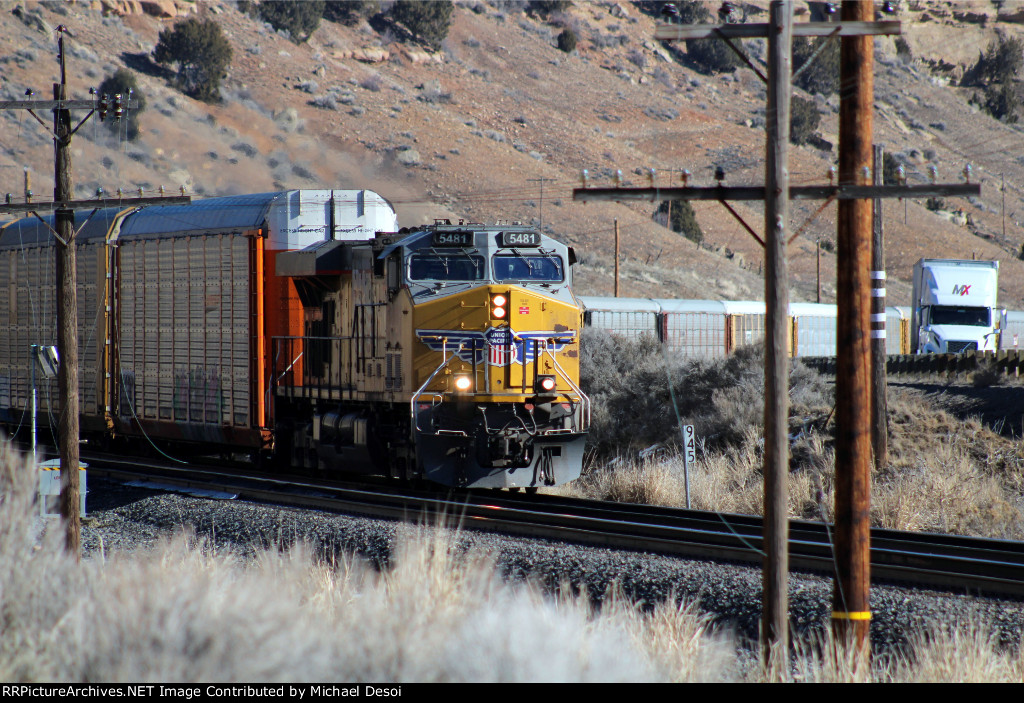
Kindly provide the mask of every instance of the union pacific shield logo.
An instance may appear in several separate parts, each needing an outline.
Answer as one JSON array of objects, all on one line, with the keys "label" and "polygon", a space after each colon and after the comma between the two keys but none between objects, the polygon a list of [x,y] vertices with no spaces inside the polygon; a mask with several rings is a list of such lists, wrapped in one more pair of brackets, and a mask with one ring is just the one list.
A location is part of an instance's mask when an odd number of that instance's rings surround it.
[{"label": "union pacific shield logo", "polygon": [[493,366],[506,366],[515,363],[518,357],[516,344],[514,344],[512,331],[508,328],[492,328],[484,335],[488,345],[488,363]]},{"label": "union pacific shield logo", "polygon": [[518,332],[506,327],[497,328],[492,327],[485,332],[457,330],[415,330],[420,341],[433,351],[445,351],[449,354],[454,354],[467,363],[486,363],[493,366],[507,366],[512,364],[533,362],[536,356],[547,350],[553,353],[560,351],[576,337],[576,331],[571,330],[562,332],[548,331],[536,331]]}]

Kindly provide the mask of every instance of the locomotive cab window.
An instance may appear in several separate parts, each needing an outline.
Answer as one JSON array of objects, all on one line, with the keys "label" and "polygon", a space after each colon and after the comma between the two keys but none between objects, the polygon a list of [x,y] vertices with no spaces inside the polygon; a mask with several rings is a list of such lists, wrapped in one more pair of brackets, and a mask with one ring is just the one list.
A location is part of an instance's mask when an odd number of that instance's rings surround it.
[{"label": "locomotive cab window", "polygon": [[495,273],[495,280],[502,281],[528,281],[561,282],[564,278],[564,269],[562,260],[559,256],[540,254],[532,252],[521,254],[499,254],[492,259]]},{"label": "locomotive cab window", "polygon": [[450,253],[416,253],[410,258],[409,269],[409,280],[424,281],[475,281],[484,280],[486,273],[484,257],[461,252]]}]

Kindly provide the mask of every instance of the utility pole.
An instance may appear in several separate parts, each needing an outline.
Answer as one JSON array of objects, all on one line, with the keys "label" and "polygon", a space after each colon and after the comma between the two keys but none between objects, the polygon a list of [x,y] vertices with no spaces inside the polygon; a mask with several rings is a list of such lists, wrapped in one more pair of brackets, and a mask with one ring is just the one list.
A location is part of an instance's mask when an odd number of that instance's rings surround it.
[{"label": "utility pole", "polygon": [[816,257],[816,303],[821,304],[821,284],[820,255],[820,235],[817,236],[815,241]]},{"label": "utility pole", "polygon": [[[766,272],[766,309],[782,310],[784,326],[789,310],[779,304],[788,297],[784,245],[792,242],[807,223],[786,238],[788,223],[767,217],[771,210],[778,216],[779,195],[787,193],[790,199],[838,200],[840,204],[874,198],[931,196],[938,194],[964,196],[980,194],[980,186],[969,184],[931,184],[923,186],[870,186],[870,161],[864,163],[868,170],[853,168],[838,183],[825,186],[788,186],[785,174],[784,152],[780,153],[776,142],[784,137],[778,125],[767,132],[767,174],[778,173],[777,180],[764,186],[724,186],[718,176],[718,186],[670,188],[621,188],[617,179],[615,188],[575,188],[574,201],[616,201],[717,200],[766,250],[766,259],[781,259],[773,274]],[[821,37],[827,40],[856,38],[843,55],[870,51],[873,36],[901,33],[899,21],[872,22],[871,2],[857,2],[856,20],[844,3],[843,22],[791,22],[791,10],[781,7],[790,3],[773,0],[771,18],[768,24],[658,25],[655,40],[722,39],[768,84],[769,100],[778,102],[788,97],[789,84],[806,65],[790,75],[769,48],[771,78],[764,75],[731,40],[750,38],[767,38],[779,50],[794,37]],[[779,489],[769,483],[770,463],[781,463],[782,472],[788,471],[787,438],[783,434],[781,447],[772,447],[774,433],[787,426],[786,401],[788,379],[780,371],[774,350],[785,349],[786,338],[773,331],[766,338],[765,464],[765,531],[764,606],[762,628],[762,646],[766,663],[784,664],[787,653],[785,645],[786,627],[778,623],[780,614],[785,623],[787,602],[782,579],[775,575],[786,571],[785,547],[779,552],[771,544],[780,532],[775,520],[786,522],[785,484],[780,502]],[[845,382],[841,394],[837,383],[837,406],[844,408],[843,423],[868,423],[868,372],[867,340],[870,335],[868,306],[861,301],[868,293],[857,293],[857,310],[851,315],[852,282],[867,288],[869,230],[840,226],[840,240],[847,240],[838,257],[851,257],[850,249],[866,255],[847,263],[838,283],[841,310],[846,309],[846,327],[840,329],[840,351],[846,359],[846,368],[865,380],[853,389]],[[871,105],[856,77],[843,74],[844,97],[849,87],[859,99],[843,98],[846,109],[845,124],[864,118],[870,157]],[[728,203],[734,200],[760,200],[767,204],[764,240]],[[833,608],[833,622],[855,622],[866,609],[866,596],[863,611],[854,611],[845,605]],[[842,341],[849,337],[863,339],[864,354],[858,354],[854,364]],[[848,451],[839,452],[837,443],[837,474],[849,475],[851,458]],[[855,146],[841,129],[840,152],[851,151]],[[857,77],[871,70],[870,52],[866,65],[858,68]],[[791,23],[789,40],[782,39],[782,24]],[[766,331],[779,322],[777,312],[772,320],[766,319]],[[837,559],[850,560],[850,548],[844,549],[841,558],[837,547]],[[846,157],[844,161],[860,165],[861,157]],[[848,590],[845,581],[837,581],[837,591]],[[868,75],[866,95],[871,96],[871,75]],[[851,572],[850,566],[837,567],[837,573]],[[848,492],[848,487],[840,483],[836,492]],[[855,275],[849,271],[852,265],[861,267]],[[864,237],[864,243],[854,240],[854,233]],[[854,404],[849,393],[860,393]],[[725,4],[719,15],[726,19]],[[861,132],[850,132],[862,139]],[[859,214],[862,206],[852,209]],[[772,84],[786,82],[785,87]]]},{"label": "utility pole", "polygon": [[[106,95],[90,101],[68,100],[64,43],[67,27],[57,26],[60,82],[53,84],[53,101],[0,101],[0,109],[26,109],[46,129],[46,124],[33,110],[51,109],[54,115],[53,126],[55,176],[54,199],[51,203],[32,203],[29,176],[26,168],[25,204],[14,204],[8,196],[6,204],[0,206],[0,213],[29,212],[42,220],[37,211],[49,206],[55,207],[54,227],[47,226],[56,239],[57,336],[59,359],[58,375],[59,397],[58,436],[61,482],[61,512],[67,550],[78,558],[80,554],[79,416],[77,288],[74,213],[75,207],[92,207],[96,209],[108,203],[100,200],[73,201],[70,146],[72,136],[97,109],[104,118],[109,104]],[[114,117],[119,120],[123,109],[136,106],[117,95],[114,102]],[[89,109],[89,113],[72,129],[70,109]],[[128,200],[163,203],[189,201],[186,197],[134,199]]]},{"label": "utility pole", "polygon": [[[77,557],[80,553],[79,417],[78,372],[78,337],[76,247],[74,239],[74,211],[58,204],[55,216],[56,233],[58,241],[56,249],[57,321],[57,344],[59,352],[58,382],[60,403],[58,422],[58,439],[61,464],[61,516],[65,526],[66,549]],[[70,145],[72,132],[70,111],[66,109],[54,109],[55,184],[54,197],[55,203],[65,203],[73,198]],[[66,74],[63,31],[59,31],[58,54],[60,65],[60,83],[53,86],[54,101],[66,101]]]},{"label": "utility pole", "polygon": [[545,182],[552,182],[556,179],[550,178],[537,178],[533,179],[527,179],[528,182],[539,182],[540,186],[539,215],[540,224],[539,229],[543,232],[543,190]]},{"label": "utility pole", "polygon": [[[887,462],[887,414],[886,345],[887,341],[886,304],[886,277],[884,251],[884,235],[882,205],[881,199],[874,199],[873,204],[873,229],[871,283],[871,333],[873,401],[872,406],[872,443],[875,468],[882,468]],[[884,150],[877,144],[874,148],[874,185],[884,185]]]},{"label": "utility pole", "polygon": [[614,221],[614,251],[615,255],[614,278],[614,297],[619,297],[620,290],[619,287],[619,259],[620,255],[619,240],[619,224],[617,218]]},{"label": "utility pole", "polygon": [[790,123],[793,3],[776,0],[771,3],[768,38],[768,75],[766,136],[765,225],[765,325],[764,488],[764,538],[762,644],[765,662],[783,672],[788,656],[788,520],[787,479],[789,462],[788,427],[788,334],[789,292],[786,241],[789,224],[789,186],[788,155]]},{"label": "utility pole", "polygon": [[[834,582],[832,624],[838,642],[852,644],[856,653],[866,657],[871,614],[869,602],[870,574],[870,508],[871,418],[870,293],[872,202],[866,199],[841,200],[838,205],[837,302],[835,553],[837,578]],[[871,182],[873,119],[873,40],[865,35],[841,38],[839,145],[839,184],[866,185]],[[874,3],[870,0],[842,2],[842,22],[864,22],[873,19]]]}]

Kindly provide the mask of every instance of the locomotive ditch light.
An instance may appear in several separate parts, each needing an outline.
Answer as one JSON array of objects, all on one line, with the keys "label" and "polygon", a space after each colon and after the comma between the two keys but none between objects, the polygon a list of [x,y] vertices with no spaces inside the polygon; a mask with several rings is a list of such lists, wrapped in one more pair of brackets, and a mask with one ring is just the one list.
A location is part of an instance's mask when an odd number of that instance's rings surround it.
[{"label": "locomotive ditch light", "polygon": [[535,392],[539,394],[551,394],[555,393],[557,385],[555,375],[543,375],[537,377],[535,388]]},{"label": "locomotive ditch light", "polygon": [[458,375],[454,377],[454,386],[456,391],[464,393],[472,391],[473,385],[473,381],[471,377],[467,375]]}]

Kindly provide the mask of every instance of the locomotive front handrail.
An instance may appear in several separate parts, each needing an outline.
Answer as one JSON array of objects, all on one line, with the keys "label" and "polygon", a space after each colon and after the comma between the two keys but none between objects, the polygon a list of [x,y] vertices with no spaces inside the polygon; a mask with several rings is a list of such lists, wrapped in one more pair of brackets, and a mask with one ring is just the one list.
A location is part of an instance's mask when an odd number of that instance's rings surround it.
[{"label": "locomotive front handrail", "polygon": [[[447,338],[442,336],[442,362],[427,379],[419,389],[414,393],[410,402],[410,410],[414,419],[414,427],[417,432],[423,432],[419,426],[416,410],[416,404],[418,399],[425,392],[426,388],[440,371],[447,366],[451,359],[458,357],[456,352],[447,357]],[[465,344],[459,344],[459,351],[463,348]]]},{"label": "locomotive front handrail", "polygon": [[[541,351],[549,355],[559,376],[563,378],[569,385],[580,397],[583,404],[585,425],[579,431],[584,431],[588,430],[591,422],[591,416],[590,399],[572,379],[570,375],[561,367],[554,353],[551,352],[546,343],[549,340],[545,340],[545,345]],[[539,355],[535,361],[539,366]]]}]

